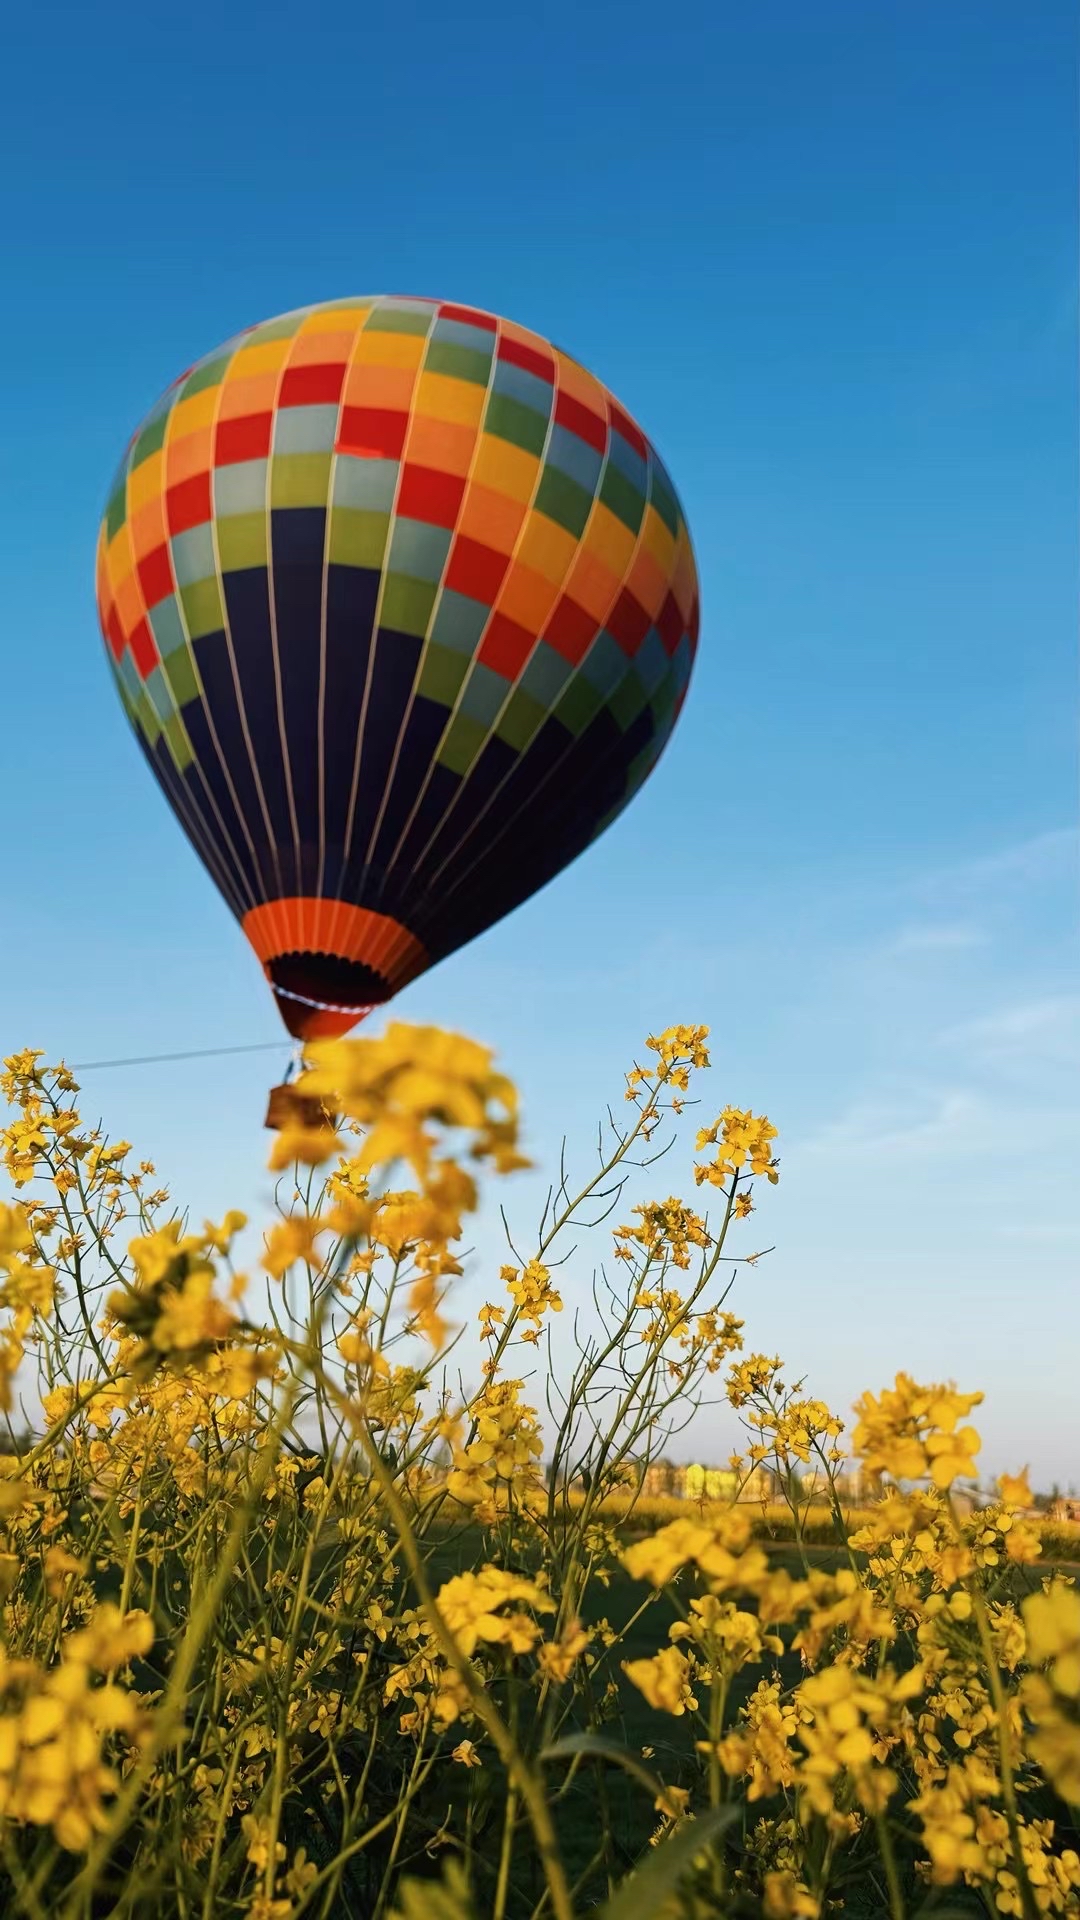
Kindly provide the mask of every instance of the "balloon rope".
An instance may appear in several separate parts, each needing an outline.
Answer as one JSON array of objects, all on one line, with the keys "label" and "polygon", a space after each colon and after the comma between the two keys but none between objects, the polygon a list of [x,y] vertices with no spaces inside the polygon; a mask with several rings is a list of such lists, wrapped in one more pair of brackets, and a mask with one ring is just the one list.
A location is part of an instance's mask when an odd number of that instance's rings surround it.
[{"label": "balloon rope", "polygon": [[277,1041],[182,1051],[145,1056],[128,1057],[77,1063],[68,1069],[73,1072],[83,1072],[199,1059],[268,1051],[273,1050],[279,1053],[288,1043],[284,1036]]},{"label": "balloon rope", "polygon": [[[163,1064],[272,1051],[279,1052],[289,1044],[285,1035],[280,1040],[267,1042],[179,1051],[143,1056],[133,1056],[74,1063],[68,1070],[74,1072],[98,1071],[156,1064]],[[371,1006],[359,1007],[338,1006],[310,999],[282,988],[274,987],[273,992],[317,1010],[351,1014],[357,1019],[373,1010]],[[288,1078],[297,1070],[298,1059],[294,1057],[290,1059]],[[299,1055],[303,1048],[295,1046],[293,1055]]]},{"label": "balloon rope", "polygon": [[[272,1051],[279,1052],[290,1044],[284,1035],[277,1041],[179,1051],[143,1056],[133,1056],[73,1063],[68,1070],[74,1072],[99,1071],[155,1064],[163,1064]],[[357,1020],[374,1009],[370,1007],[339,1006],[310,999],[276,986],[273,992],[317,1010],[354,1015]],[[302,1046],[294,1045],[288,1071],[287,1079],[298,1069]]]}]

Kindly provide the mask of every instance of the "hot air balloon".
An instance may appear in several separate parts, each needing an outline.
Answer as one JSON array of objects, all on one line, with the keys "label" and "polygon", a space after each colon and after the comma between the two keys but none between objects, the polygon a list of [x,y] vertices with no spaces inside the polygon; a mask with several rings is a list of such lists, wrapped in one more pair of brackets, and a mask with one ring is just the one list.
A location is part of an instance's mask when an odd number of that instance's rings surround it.
[{"label": "hot air balloon", "polygon": [[564,352],[523,327],[475,309],[430,299],[364,296],[305,308],[246,330],[197,362],[168,388],[131,439],[108,498],[97,553],[99,620],[119,694],[157,781],[257,954],[291,1035],[336,1034],[517,906],[573,860],[627,804],[657,760],[683,703],[697,642],[699,594],[691,542],[675,490],[651,443],[604,386]]}]

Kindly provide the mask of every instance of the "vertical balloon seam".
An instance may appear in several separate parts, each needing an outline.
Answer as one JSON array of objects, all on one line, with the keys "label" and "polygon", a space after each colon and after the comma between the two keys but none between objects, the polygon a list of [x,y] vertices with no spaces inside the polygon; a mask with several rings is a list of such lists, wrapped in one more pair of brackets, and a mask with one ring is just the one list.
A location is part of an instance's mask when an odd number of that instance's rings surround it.
[{"label": "vertical balloon seam", "polygon": [[[370,702],[370,691],[378,666],[379,626],[383,600],[383,587],[387,574],[396,508],[404,472],[405,450],[403,446],[392,508],[388,521],[379,592],[372,620],[365,674],[365,700]],[[355,832],[355,806],[359,788],[365,722],[362,716],[356,745],[350,801],[349,831],[343,844],[342,867],[338,885],[338,894],[345,885],[347,861],[352,851],[352,838]],[[371,310],[357,335],[350,364],[356,364],[359,358],[363,336],[371,321],[386,303],[386,296],[382,296],[371,304]],[[422,354],[412,370],[414,376],[411,389],[409,420],[410,429],[418,397]],[[428,340],[437,310],[433,302],[413,303],[425,311],[427,322],[424,339]],[[382,949],[380,945],[371,957],[371,965],[383,958]],[[332,490],[328,493],[328,514],[333,513],[334,497]],[[333,922],[327,938],[328,946],[336,936]],[[345,383],[343,383],[339,421],[345,404]]]},{"label": "vertical balloon seam", "polygon": [[[159,417],[163,419],[162,439],[158,454],[163,474],[160,503],[162,548],[170,582],[170,595],[191,667],[193,682],[202,693],[193,653],[185,608],[181,597],[173,560],[164,495],[165,436],[169,417],[180,396],[182,388],[192,369],[174,382],[130,441],[118,478],[123,477],[126,515],[130,501],[131,458],[148,424]],[[250,890],[243,874],[243,866],[205,776],[204,771],[196,756],[193,761],[223,833],[236,870],[237,881],[242,890]],[[195,806],[206,831],[210,835],[195,795],[191,794],[178,769],[177,776],[178,793],[184,795],[184,802]],[[140,743],[156,774],[160,766],[154,757],[154,748],[140,735]],[[142,595],[142,583],[132,547],[133,566],[131,578],[135,587]],[[182,802],[175,807],[182,821],[185,817],[186,805]],[[162,766],[160,776],[168,797],[170,789]]]},{"label": "vertical balloon seam", "polygon": [[[484,404],[480,409],[464,484],[435,597],[430,610],[410,692],[387,778],[386,791],[369,840],[366,861],[371,862],[397,770],[402,746],[414,707],[446,582],[456,539],[465,514],[471,484],[475,474],[483,439],[482,424],[484,411],[493,387],[502,322],[496,317],[490,365],[484,389]],[[403,830],[380,879],[379,898],[385,890],[385,881],[393,870],[399,846],[407,828]]]},{"label": "vertical balloon seam", "polygon": [[[282,884],[280,861],[250,727],[232,630],[232,622],[221,557],[219,525],[215,497],[218,467],[211,465],[211,494],[210,537],[219,589],[223,638],[233,686],[238,718],[251,772],[253,789],[262,815],[266,849],[278,873],[279,888]],[[256,849],[254,825],[239,797],[227,758],[221,749],[216,717],[208,691],[203,692],[203,702],[209,728],[237,813],[238,821],[250,848],[256,877],[265,896],[266,888],[265,868]],[[213,419],[213,435],[216,443],[221,422],[228,374],[241,354],[258,344],[249,335],[257,335],[259,329],[254,327],[230,355],[217,389]]]},{"label": "vertical balloon seam", "polygon": [[[530,797],[530,802],[538,803],[545,788],[560,775],[565,764],[573,753],[577,743],[572,739],[566,743],[560,756],[549,771],[541,780],[538,786]],[[485,850],[488,854],[498,842],[516,825],[521,811],[519,807],[517,814],[511,813],[500,823],[498,834]],[[643,516],[634,555],[635,559],[643,543],[644,531],[647,521],[648,506],[651,502],[653,463],[650,458],[649,465],[650,489],[650,498]],[[477,864],[475,859],[472,864],[447,891],[448,897],[467,881]],[[617,750],[619,742],[613,741],[609,750],[603,757],[602,764],[606,764]],[[605,629],[598,629],[598,633],[583,657],[583,661],[597,644],[601,632]],[[628,659],[622,679],[632,670],[632,664]],[[444,868],[440,868],[432,880],[437,880]],[[623,584],[629,576],[629,566]],[[611,609],[606,617],[610,618]],[[477,858],[483,858],[483,853]],[[627,799],[633,796],[628,794]]]},{"label": "vertical balloon seam", "polygon": [[[423,775],[380,884],[380,898],[385,889],[385,882],[395,867],[399,853],[406,840],[418,810],[429,788],[431,776],[437,761],[433,754],[431,763]],[[446,590],[446,576],[450,566],[452,547],[448,552],[438,598],[431,610],[425,644],[434,644],[434,633],[439,605]],[[495,378],[498,332],[501,322],[496,318],[496,347],[493,351],[485,394],[485,407]],[[470,464],[470,472],[474,471],[483,441],[483,409],[477,425],[473,459]],[[442,726],[442,739],[449,730],[456,708],[452,705]],[[416,681],[418,686],[424,662],[423,655],[418,663]],[[460,510],[463,515],[468,495],[467,485]],[[458,690],[459,698],[464,686],[464,678]]]},{"label": "vertical balloon seam", "polygon": [[[237,791],[232,771],[222,747],[213,705],[198,666],[194,642],[181,600],[180,610],[188,635],[188,647],[199,686],[199,696],[214,749],[232,800],[238,824],[247,843],[253,865],[253,886],[265,893],[265,880],[250,821]],[[211,504],[210,533],[226,650],[232,661],[232,644],[223,567],[221,563],[218,523],[215,508],[214,489],[217,468],[211,467]],[[243,348],[243,343],[252,329],[248,329],[233,342],[218,390],[214,408],[213,433],[216,441],[226,386],[225,376]],[[245,730],[254,788],[259,792],[259,778],[250,739]],[[234,662],[232,670],[239,713],[243,722],[243,705]],[[200,761],[195,759],[208,792],[212,792]],[[215,810],[220,820],[220,811],[215,803]],[[268,824],[264,807],[264,827]]]},{"label": "vertical balloon seam", "polygon": [[[536,502],[543,479],[545,457],[550,446],[559,394],[559,366],[556,358],[549,412],[532,486],[521,523],[510,553],[510,565],[516,562],[536,510]],[[443,727],[442,742],[449,736],[455,719],[462,710],[469,681],[493,619],[501,592],[500,586],[477,640],[474,654],[470,660]],[[437,826],[433,828],[427,843],[414,861],[415,869],[421,869],[433,845],[444,832],[478,759],[477,755],[461,778]],[[408,829],[422,802],[437,760],[435,755],[424,777],[411,814],[394,853],[394,863],[404,844]],[[569,569],[569,561],[559,583],[559,591]]]},{"label": "vertical balloon seam", "polygon": [[[332,536],[339,454],[338,441],[342,438],[351,371],[361,364],[364,339],[373,317],[381,305],[382,296],[376,296],[371,299],[366,313],[362,314],[347,361],[343,380],[338,424],[331,466],[331,486],[328,492],[326,550],[329,555]],[[343,830],[341,859],[338,877],[334,892],[338,901],[345,882],[345,836]],[[365,671],[371,666],[374,641],[374,618],[368,639],[368,656]],[[328,944],[334,939],[338,914],[335,908],[327,938]],[[320,782],[325,786],[326,767],[324,752],[320,770]],[[328,592],[330,562],[326,563],[326,587]],[[352,804],[352,789],[350,789],[350,807]],[[325,857],[323,869],[325,885]],[[323,716],[322,705],[319,713]]]},{"label": "vertical balloon seam", "polygon": [[[253,789],[260,806],[267,849],[277,866],[274,837],[248,723],[241,681],[236,660],[220,548],[214,490],[218,468],[213,464],[213,442],[211,448],[211,508],[209,528],[225,646],[241,729],[246,744]],[[238,826],[247,843],[253,866],[253,882],[263,896],[266,891],[265,869],[257,847],[256,826],[238,792],[228,757],[222,749],[217,717],[203,676],[199,671],[195,645],[178,584],[175,594],[187,633],[189,650],[200,688],[200,698],[207,726],[236,814]],[[247,328],[219,351],[224,363],[216,394],[212,422],[213,441],[217,439],[228,376],[240,354],[251,344],[258,327]],[[175,411],[183,394],[178,391],[166,427],[165,452],[172,437]],[[189,375],[219,356],[211,353],[189,370]],[[205,775],[200,762],[196,761],[205,783]],[[171,557],[173,535],[170,530],[169,543]]]},{"label": "vertical balloon seam", "polygon": [[[192,815],[189,809],[193,809],[208,844],[212,844],[211,837],[195,795],[191,794],[178,771],[176,791],[178,796],[183,796],[182,801],[173,805],[182,821],[187,817],[190,822]],[[138,430],[130,439],[111,492],[114,492],[122,475],[125,495],[125,512],[127,512],[132,457],[139,435]],[[150,624],[150,610],[146,604],[147,598],[139,573],[138,567],[134,562],[134,546],[132,545],[133,566],[130,578],[133,584],[133,591],[137,591],[144,618],[152,635]],[[145,756],[153,771],[158,775],[158,766],[154,747],[146,741],[140,731],[134,713],[129,712],[129,721],[135,732]],[[243,892],[243,872],[231,840],[219,816],[219,822],[226,837],[236,869],[236,879]],[[167,559],[174,590],[174,597],[177,601],[175,573],[172,566],[171,552],[166,528],[165,541]],[[177,609],[179,619],[185,635],[185,642],[190,653],[190,638],[187,633],[183,604],[179,603]],[[197,849],[199,845],[199,834],[189,825],[188,830]],[[159,782],[165,786],[164,767]],[[217,860],[221,867],[225,865],[219,853]],[[166,785],[166,797],[170,797],[170,788]],[[213,864],[207,863],[212,874],[214,870]],[[228,899],[228,889],[223,887],[225,894]],[[173,384],[177,389],[181,383],[177,382]],[[207,786],[208,797],[212,799]],[[203,777],[204,788],[206,783]]]},{"label": "vertical balloon seam", "polygon": [[[359,776],[363,759],[363,736],[377,665],[377,650],[379,646],[380,622],[386,594],[386,579],[390,573],[390,555],[394,541],[394,530],[398,516],[398,504],[404,487],[407,458],[421,393],[421,376],[435,323],[438,318],[438,302],[426,301],[422,304],[427,306],[427,327],[423,336],[423,345],[415,366],[411,371],[413,375],[404,437],[392,500],[384,557],[371,628],[371,652],[367,661],[367,677],[363,686],[363,699],[354,766],[354,798],[359,790]],[[356,829],[356,810],[350,805],[350,830],[342,858],[342,880],[352,857],[352,838]],[[371,856],[371,836],[365,854],[365,867]],[[405,334],[405,338],[420,338],[411,334]],[[398,735],[398,744],[402,735],[401,731]],[[382,900],[382,890],[378,897]]]},{"label": "vertical balloon seam", "polygon": [[352,341],[346,353],[338,402],[336,425],[330,463],[324,533],[320,612],[320,664],[317,741],[319,810],[319,863],[315,894],[320,898],[325,884],[327,846],[325,705],[326,695],[330,561],[335,493],[344,408],[350,368],[355,364],[359,346],[367,321],[365,316],[354,329]]},{"label": "vertical balloon seam", "polygon": [[295,886],[290,892],[290,930],[297,952],[302,950],[303,935],[299,913],[291,904],[301,894],[302,878],[301,838],[296,806],[291,749],[285,717],[282,668],[278,634],[273,495],[276,476],[275,468],[280,434],[284,421],[282,398],[287,369],[303,324],[302,320],[287,344],[278,368],[272,412],[271,437],[265,487],[265,513],[268,562],[266,569],[271,650],[273,660],[278,726],[294,850]]},{"label": "vertical balloon seam", "polygon": [[[448,852],[441,865],[431,874],[431,884],[435,885],[448,863],[458,855],[464,842],[476,831],[485,815],[490,811],[514,770],[512,767],[507,772],[486,803],[478,819],[474,821],[461,841],[455,844],[454,848]],[[648,509],[648,500],[646,505],[630,557],[618,586],[618,590],[612,601],[605,619],[610,618],[611,612],[626,584],[643,543]],[[533,797],[538,801],[540,793],[550,778],[553,778],[564,761],[573,751],[577,743],[572,736],[566,745],[560,760],[543,781]],[[604,628],[598,624],[597,632],[578,665],[579,672],[583,667],[585,660],[596,645]],[[597,489],[590,515],[590,521],[599,500],[599,492],[603,475],[597,483]],[[515,822],[517,816],[510,816],[508,820],[503,823],[503,830]],[[420,857],[421,862],[431,850],[431,842]],[[542,633],[535,638],[534,646],[539,644],[543,637]],[[649,460],[650,491],[651,489],[652,461]],[[466,879],[473,868],[467,868],[462,880]],[[553,400],[552,418],[554,419],[555,404]],[[609,423],[609,441],[610,439],[610,421]],[[532,738],[536,737],[535,733]]]},{"label": "vertical balloon seam", "polygon": [[[279,426],[287,410],[280,403],[289,372],[298,371],[306,362],[305,344],[312,333],[317,338],[322,331],[314,322],[334,310],[334,303],[323,303],[304,312],[282,359],[273,411],[273,437],[267,477],[266,508],[271,627],[274,653],[279,735],[287,769],[297,882],[287,907],[289,951],[303,952],[313,945],[309,937],[310,903],[304,877],[303,841],[296,798],[289,730],[285,710],[282,665],[277,627],[274,513],[275,462],[285,453],[280,445]],[[333,490],[333,467],[344,388],[344,369],[328,456],[328,479],[323,516],[323,530],[320,593],[320,683],[318,697],[317,736],[321,750],[324,724],[324,616]],[[325,824],[325,768],[324,749],[316,754],[315,778],[319,810],[319,886],[325,874],[326,835]],[[354,348],[362,337],[367,317],[358,303],[354,315],[353,342]],[[332,936],[323,935],[329,945]]]},{"label": "vertical balloon seam", "polygon": [[[648,508],[653,504],[652,499],[653,488],[650,481],[650,495],[642,514],[637,541],[625,568],[620,585],[620,590],[624,587],[632,574],[635,562],[646,532]],[[566,741],[561,759],[549,772],[541,783],[541,788],[557,775],[561,770],[562,765],[575,751],[578,743],[573,739]],[[505,772],[498,786],[489,798],[482,812],[486,813],[494,803],[499,794],[516,771],[516,766],[510,766]],[[441,865],[430,878],[432,884],[459,853],[462,842],[457,842],[449,849],[444,857]],[[437,829],[432,835],[427,846],[417,858],[417,864],[421,865],[431,851],[441,829]],[[597,644],[603,628],[598,626],[597,632],[578,665],[580,668],[588,654]],[[598,501],[602,482],[602,473],[597,479],[593,505],[590,511],[590,523]],[[531,807],[538,802],[541,789],[537,788],[529,797],[528,805]],[[609,441],[610,439],[610,416],[611,396],[603,388],[609,419]],[[470,837],[480,825],[479,817],[471,825],[463,839]],[[628,659],[626,663],[626,671],[621,677],[620,683],[627,678],[632,669],[633,662]],[[466,870],[465,874],[460,876],[454,886],[463,884],[471,870]],[[606,762],[611,756],[611,752],[616,750],[618,743],[613,741],[611,750],[604,756]],[[634,783],[626,796],[627,800],[641,783],[639,781]],[[507,829],[516,823],[516,817],[512,816],[505,822]],[[685,526],[685,518],[681,513],[676,497],[674,504]],[[486,846],[477,858],[483,858],[490,849]],[[650,456],[649,463],[650,469],[655,472],[654,460]],[[587,529],[583,529],[581,537],[582,544],[586,540]],[[540,731],[539,724],[531,739],[536,739]],[[460,790],[454,797],[455,804],[460,797]],[[577,560],[578,552],[571,559]],[[653,451],[649,446],[649,454],[652,455]],[[541,643],[538,637],[535,645]],[[529,750],[527,746],[523,751]],[[591,382],[592,377],[588,376]]]},{"label": "vertical balloon seam", "polygon": [[[405,453],[415,413],[419,380],[419,360],[412,370],[414,375],[410,394],[405,434],[393,492],[386,546],[373,619],[371,648],[368,661],[357,742],[343,865],[345,870],[352,855],[353,836],[355,829],[355,810],[362,764],[367,717],[378,651],[381,616],[384,603],[390,548],[405,471]],[[431,305],[424,340],[428,338],[434,321],[435,307]]]}]

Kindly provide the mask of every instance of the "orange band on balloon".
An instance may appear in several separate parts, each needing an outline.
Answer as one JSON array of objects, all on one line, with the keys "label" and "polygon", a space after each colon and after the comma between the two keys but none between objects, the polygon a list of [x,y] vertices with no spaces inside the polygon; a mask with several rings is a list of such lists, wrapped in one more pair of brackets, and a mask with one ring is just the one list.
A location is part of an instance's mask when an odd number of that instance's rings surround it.
[{"label": "orange band on balloon", "polygon": [[323,953],[368,966],[396,991],[428,966],[427,950],[403,925],[391,917],[338,900],[296,897],[270,902],[250,910],[243,919],[243,929],[263,966],[286,953],[299,952]]}]

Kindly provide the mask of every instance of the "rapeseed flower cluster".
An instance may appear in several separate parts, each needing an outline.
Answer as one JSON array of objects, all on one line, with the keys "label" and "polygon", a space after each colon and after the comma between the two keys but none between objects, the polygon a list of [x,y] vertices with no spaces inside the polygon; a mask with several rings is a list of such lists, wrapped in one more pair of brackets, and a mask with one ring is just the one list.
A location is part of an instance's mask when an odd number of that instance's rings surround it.
[{"label": "rapeseed flower cluster", "polygon": [[146,1654],[153,1642],[153,1623],[146,1613],[136,1610],[124,1615],[108,1602],[95,1610],[85,1626],[63,1636],[57,1661],[46,1667],[36,1660],[12,1658],[0,1647],[0,1820],[52,1829],[60,1846],[74,1853],[84,1849],[108,1823],[108,1802],[120,1785],[120,1774],[106,1752],[111,1747],[118,1757],[138,1739],[144,1718],[138,1695],[118,1682],[116,1676],[135,1657]]},{"label": "rapeseed flower cluster", "polygon": [[[1021,1475],[1004,1475],[990,1504],[971,1509],[958,1495],[978,1470],[977,1394],[900,1373],[857,1403],[851,1430],[770,1352],[750,1350],[728,1296],[736,1275],[765,1256],[741,1243],[756,1181],[777,1181],[776,1128],[747,1108],[728,1106],[695,1136],[697,1206],[634,1189],[709,1063],[708,1029],[677,1025],[651,1037],[581,1187],[561,1168],[532,1245],[515,1251],[471,1329],[454,1324],[453,1293],[481,1180],[522,1166],[516,1091],[472,1040],[393,1022],[380,1037],[312,1046],[270,1148],[281,1208],[244,1269],[245,1217],[193,1224],[174,1209],[152,1166],[82,1121],[74,1075],[29,1050],[5,1062],[0,1153],[12,1190],[0,1207],[0,1393],[11,1426],[0,1464],[0,1910],[32,1916],[134,1910],[255,1920],[511,1920],[662,1909],[654,1863],[672,1920],[825,1920],[870,1888],[888,1920],[910,1920],[957,1888],[992,1914],[1080,1916],[1080,1597]],[[720,1393],[740,1440],[727,1473],[701,1474],[683,1504],[650,1498],[646,1475],[704,1395]],[[841,1497],[847,1450],[873,1493],[856,1514]],[[570,1254],[589,1231],[609,1236],[582,1286]],[[626,1812],[609,1791],[613,1766],[626,1775]],[[31,1433],[14,1428],[19,1403],[37,1408]],[[766,1469],[781,1505],[757,1497]]]}]

